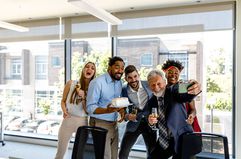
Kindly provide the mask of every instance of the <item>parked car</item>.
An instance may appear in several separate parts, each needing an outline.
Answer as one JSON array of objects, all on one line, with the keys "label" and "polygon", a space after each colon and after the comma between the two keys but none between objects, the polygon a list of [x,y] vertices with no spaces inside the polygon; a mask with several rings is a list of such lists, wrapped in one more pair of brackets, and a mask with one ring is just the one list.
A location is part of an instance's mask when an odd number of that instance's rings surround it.
[{"label": "parked car", "polygon": [[50,132],[51,135],[56,135],[57,136],[59,131],[60,123],[57,124],[51,127]]},{"label": "parked car", "polygon": [[57,130],[60,124],[59,122],[55,121],[46,121],[42,123],[38,126],[37,131],[37,133],[42,134],[47,134],[49,135],[55,133],[53,134],[57,134],[56,132],[56,128]]},{"label": "parked car", "polygon": [[31,120],[27,118],[21,117],[22,118],[18,118],[12,121],[6,126],[5,130],[17,131],[21,131],[19,130],[27,123],[31,121]]},{"label": "parked car", "polygon": [[21,132],[25,132],[36,133],[37,131],[38,126],[42,123],[46,121],[47,120],[33,120],[29,122],[25,124],[24,124],[20,130]]},{"label": "parked car", "polygon": [[9,115],[16,116],[21,116],[23,113],[23,111],[20,107],[14,106],[13,107],[12,106],[8,112]]},{"label": "parked car", "polygon": [[21,118],[18,116],[5,116],[3,119],[3,123],[4,125],[3,126],[5,130],[6,128],[7,127],[9,123],[18,118]]}]

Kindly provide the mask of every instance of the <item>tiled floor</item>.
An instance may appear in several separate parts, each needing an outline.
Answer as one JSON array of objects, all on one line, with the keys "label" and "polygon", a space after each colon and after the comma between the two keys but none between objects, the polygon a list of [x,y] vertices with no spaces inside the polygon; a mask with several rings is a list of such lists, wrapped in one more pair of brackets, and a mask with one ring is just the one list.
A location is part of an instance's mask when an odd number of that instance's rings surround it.
[{"label": "tiled floor", "polygon": [[[56,147],[49,146],[45,146],[30,144],[15,142],[9,141],[5,141],[5,146],[1,146],[0,144],[0,156],[1,158],[14,159],[53,159],[55,155],[56,151]],[[72,151],[70,150],[69,150],[66,155],[65,159],[70,159]]]},{"label": "tiled floor", "polygon": [[[54,146],[45,146],[34,144],[23,143],[10,141],[5,141],[5,146],[1,146],[1,143],[0,146],[0,159],[54,159],[54,158],[56,151],[56,147]],[[145,156],[145,152],[131,152],[130,156],[139,156],[137,157],[129,157],[129,159],[142,159],[146,158]],[[71,159],[72,149],[69,149],[67,153],[66,154],[65,159]],[[87,156],[86,159],[94,159],[93,154],[87,153],[84,155]]]}]

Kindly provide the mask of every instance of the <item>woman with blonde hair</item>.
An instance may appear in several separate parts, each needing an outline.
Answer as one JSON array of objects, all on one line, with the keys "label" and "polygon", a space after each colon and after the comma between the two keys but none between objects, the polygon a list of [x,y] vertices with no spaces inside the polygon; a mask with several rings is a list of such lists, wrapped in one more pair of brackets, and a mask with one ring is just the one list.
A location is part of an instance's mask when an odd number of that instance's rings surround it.
[{"label": "woman with blonde hair", "polygon": [[57,152],[55,158],[56,159],[63,159],[68,147],[69,142],[73,133],[77,131],[78,127],[86,125],[88,125],[88,119],[86,111],[86,96],[88,89],[89,84],[91,80],[95,78],[96,71],[96,67],[94,63],[90,62],[87,62],[84,66],[81,72],[81,76],[79,80],[69,80],[66,84],[64,88],[63,94],[61,102],[61,106],[63,113],[63,120],[59,129],[58,138],[58,145]]}]

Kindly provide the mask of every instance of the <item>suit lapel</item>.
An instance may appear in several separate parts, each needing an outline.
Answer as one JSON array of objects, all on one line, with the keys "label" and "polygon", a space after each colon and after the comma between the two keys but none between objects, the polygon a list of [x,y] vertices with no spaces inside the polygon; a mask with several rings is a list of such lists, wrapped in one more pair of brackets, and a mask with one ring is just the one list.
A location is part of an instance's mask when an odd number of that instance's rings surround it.
[{"label": "suit lapel", "polygon": [[148,83],[145,81],[141,81],[142,86],[146,92],[148,96],[148,100],[149,99],[152,97],[152,93],[150,89],[149,88]]},{"label": "suit lapel", "polygon": [[166,119],[168,119],[169,113],[171,109],[172,104],[171,106],[172,101],[171,96],[170,89],[168,89],[168,86],[165,91],[164,99],[164,103],[166,108],[166,112],[165,113]]}]

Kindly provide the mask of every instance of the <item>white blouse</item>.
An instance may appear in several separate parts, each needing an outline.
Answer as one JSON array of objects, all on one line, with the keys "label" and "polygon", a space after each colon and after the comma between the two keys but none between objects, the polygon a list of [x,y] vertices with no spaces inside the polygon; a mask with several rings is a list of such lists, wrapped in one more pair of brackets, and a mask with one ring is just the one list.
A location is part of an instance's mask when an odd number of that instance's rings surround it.
[{"label": "white blouse", "polygon": [[66,104],[67,109],[69,114],[74,116],[83,117],[87,116],[87,115],[84,110],[82,104],[82,103],[81,101],[78,105],[74,102],[75,103],[70,103],[71,95],[74,90],[77,83],[76,79],[75,81],[73,81],[70,87],[70,89],[67,97]]}]

